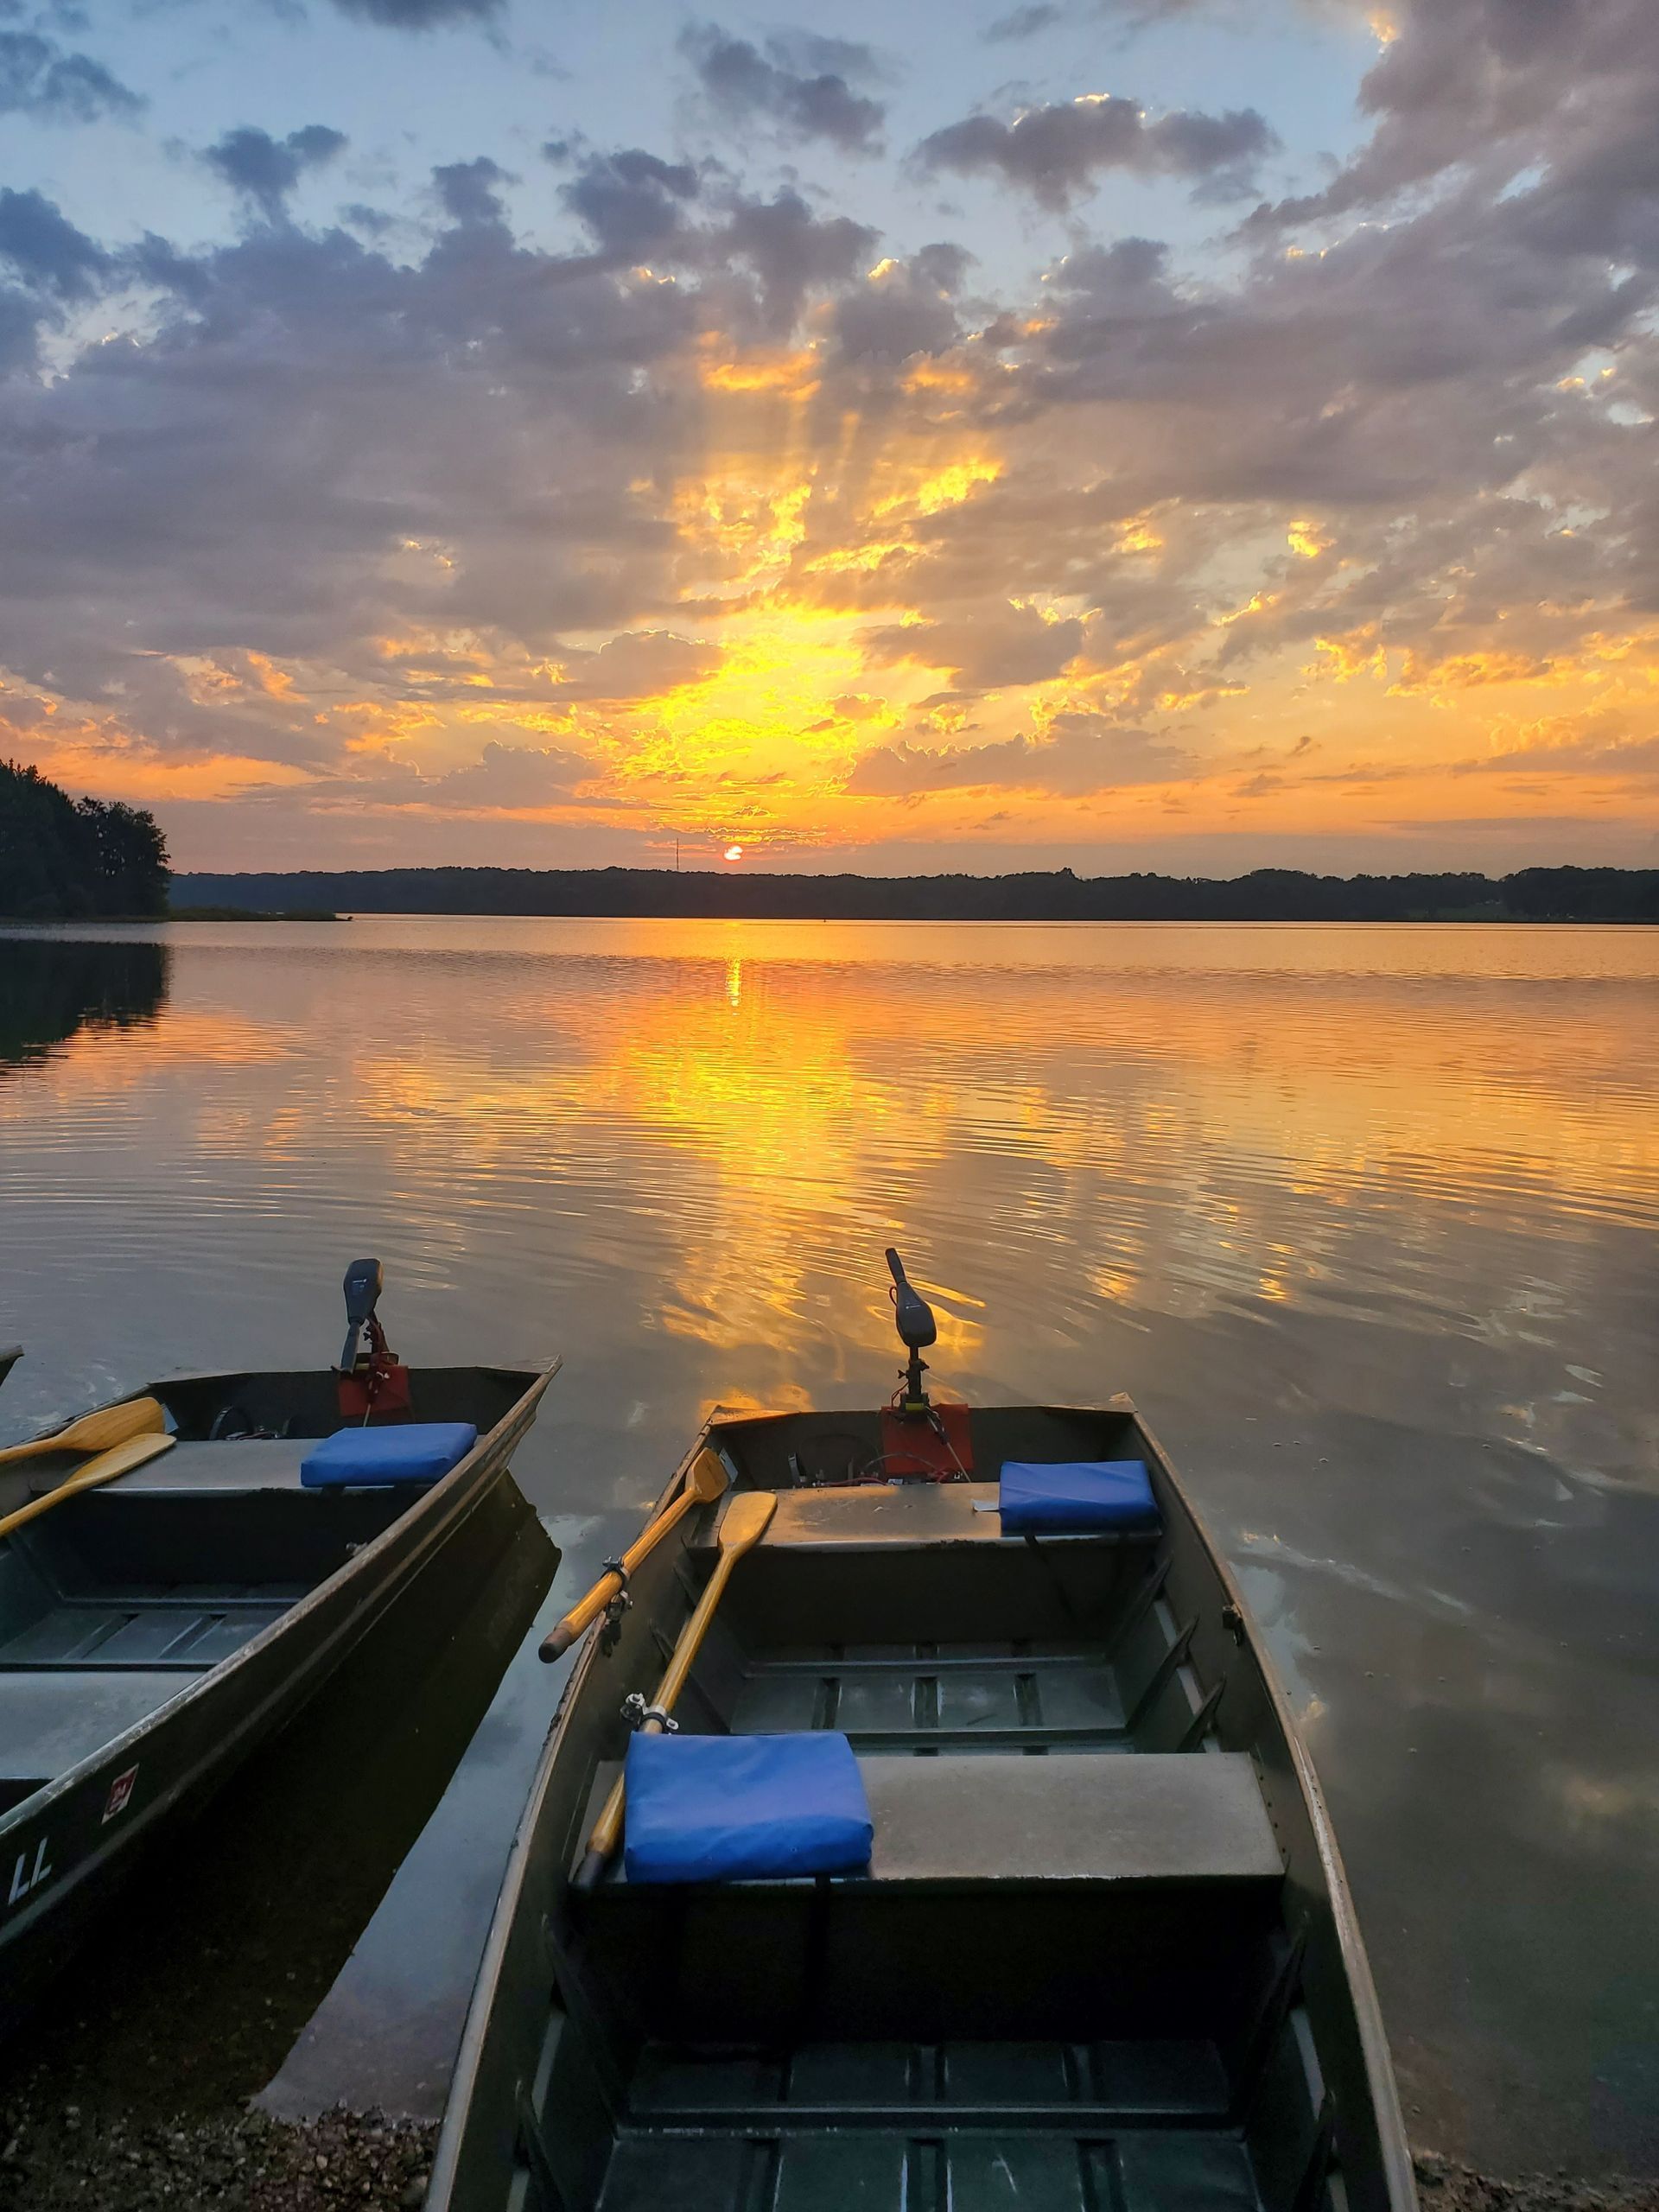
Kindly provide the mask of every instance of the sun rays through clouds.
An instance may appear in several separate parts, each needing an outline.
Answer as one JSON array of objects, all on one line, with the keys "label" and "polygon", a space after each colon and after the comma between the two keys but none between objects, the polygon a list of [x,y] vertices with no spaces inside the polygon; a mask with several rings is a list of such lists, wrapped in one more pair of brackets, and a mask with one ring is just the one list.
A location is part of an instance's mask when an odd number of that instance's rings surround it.
[{"label": "sun rays through clouds", "polygon": [[[317,107],[175,132],[149,48],[86,52],[79,105],[17,79],[30,145],[87,149],[85,190],[0,190],[0,748],[90,789],[161,807],[185,861],[652,861],[677,841],[803,867],[880,849],[886,867],[1296,860],[1344,866],[1649,857],[1659,820],[1659,586],[1652,466],[1659,308],[1659,20],[1637,0],[1539,15],[1514,0],[1308,14],[1287,5],[1249,30],[1287,64],[1305,45],[1351,86],[1348,137],[1325,159],[1290,72],[1275,112],[1219,96],[1224,19],[1179,62],[1131,24],[1112,59],[1146,87],[1084,83],[1062,9],[965,25],[923,8],[898,49],[854,10],[846,36],[736,31],[667,14],[649,143],[599,129],[631,66],[614,40],[588,54],[582,99],[550,60],[512,82],[524,114],[461,154],[339,91],[340,61],[396,51],[411,85],[442,67],[469,98],[531,52],[512,9],[369,10],[257,29]],[[134,204],[97,181],[118,151]],[[998,89],[1016,47],[1029,79]]]}]

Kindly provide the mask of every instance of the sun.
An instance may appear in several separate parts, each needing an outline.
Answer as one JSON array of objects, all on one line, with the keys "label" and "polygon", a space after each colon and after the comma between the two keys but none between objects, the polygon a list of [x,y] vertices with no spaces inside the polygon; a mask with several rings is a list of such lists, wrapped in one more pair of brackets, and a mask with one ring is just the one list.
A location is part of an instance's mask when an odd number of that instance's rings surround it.
[{"label": "sun", "polygon": [[743,849],[741,845],[734,844],[726,849],[723,857],[728,862],[736,862],[743,857]]}]

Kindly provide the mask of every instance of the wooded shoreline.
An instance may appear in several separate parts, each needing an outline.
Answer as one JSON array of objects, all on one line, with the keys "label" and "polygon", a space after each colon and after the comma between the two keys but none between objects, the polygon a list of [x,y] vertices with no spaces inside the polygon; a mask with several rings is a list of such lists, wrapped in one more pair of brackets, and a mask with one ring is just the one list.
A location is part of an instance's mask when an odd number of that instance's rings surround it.
[{"label": "wooded shoreline", "polygon": [[1659,921],[1659,870],[1538,867],[1497,878],[1471,873],[1333,877],[1287,870],[1260,870],[1230,880],[1143,874],[1086,879],[1066,870],[996,875],[883,876],[623,868],[552,870],[435,868],[382,870],[175,874],[170,899],[175,914],[210,907],[238,909],[251,917],[308,912],[801,920],[1101,922]]}]

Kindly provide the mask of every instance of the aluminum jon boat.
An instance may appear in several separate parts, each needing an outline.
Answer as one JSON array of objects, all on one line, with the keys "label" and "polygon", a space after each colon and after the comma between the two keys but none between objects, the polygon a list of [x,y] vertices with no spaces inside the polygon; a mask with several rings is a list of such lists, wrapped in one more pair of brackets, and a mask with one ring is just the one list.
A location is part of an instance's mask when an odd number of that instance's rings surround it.
[{"label": "aluminum jon boat", "polygon": [[13,2029],[95,1908],[170,1820],[198,1802],[265,1736],[291,1717],[503,1478],[557,1366],[408,1369],[390,1354],[375,1313],[379,1265],[358,1262],[347,1277],[349,1335],[338,1370],[184,1375],[100,1409],[0,1459],[0,2034]]},{"label": "aluminum jon boat", "polygon": [[715,1416],[696,1440],[643,1535],[550,1637],[544,1656],[588,1635],[560,1703],[506,1876],[466,2027],[428,2198],[432,2212],[1412,2212],[1412,2171],[1376,1996],[1319,1787],[1257,1631],[1158,1444],[1126,1397],[1092,1409],[930,1404],[919,1352],[935,1339],[931,1313],[889,1255],[908,1369],[898,1399],[881,1411]]}]

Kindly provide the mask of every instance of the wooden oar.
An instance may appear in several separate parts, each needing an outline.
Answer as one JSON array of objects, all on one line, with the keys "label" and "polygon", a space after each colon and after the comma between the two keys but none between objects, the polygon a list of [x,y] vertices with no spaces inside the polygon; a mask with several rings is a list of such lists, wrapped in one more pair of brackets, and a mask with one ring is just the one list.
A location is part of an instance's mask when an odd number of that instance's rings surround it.
[{"label": "wooden oar", "polygon": [[165,1410],[158,1400],[146,1395],[85,1414],[54,1433],[0,1450],[0,1466],[60,1452],[103,1452],[137,1435],[162,1432],[165,1424]]},{"label": "wooden oar", "polygon": [[[698,1653],[728,1580],[737,1562],[763,1535],[775,1510],[776,1496],[767,1492],[745,1492],[732,1498],[718,1530],[719,1555],[698,1603],[683,1630],[653,1700],[652,1716],[644,1722],[642,1732],[662,1732],[661,1715],[670,1714]],[[576,1880],[578,1888],[589,1889],[598,1881],[621,1835],[625,1807],[625,1782],[619,1777],[588,1838],[588,1849]]]},{"label": "wooden oar", "polygon": [[542,1641],[540,1658],[550,1662],[563,1656],[602,1613],[649,1554],[693,1505],[707,1504],[721,1495],[730,1481],[723,1464],[712,1450],[702,1451],[677,1494],[621,1557],[622,1574],[613,1570],[605,1573]]},{"label": "wooden oar", "polygon": [[0,1539],[8,1535],[20,1527],[71,1497],[120,1477],[170,1449],[176,1440],[169,1433],[134,1436],[95,1459],[60,1484],[0,1519]]}]

